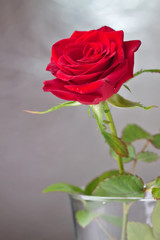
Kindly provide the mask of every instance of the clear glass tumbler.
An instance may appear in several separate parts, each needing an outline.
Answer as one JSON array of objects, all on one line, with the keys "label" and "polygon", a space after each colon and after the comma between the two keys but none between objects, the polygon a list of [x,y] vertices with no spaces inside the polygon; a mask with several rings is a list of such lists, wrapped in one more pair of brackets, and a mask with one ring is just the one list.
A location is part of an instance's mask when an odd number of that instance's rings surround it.
[{"label": "clear glass tumbler", "polygon": [[99,197],[80,195],[69,195],[71,204],[73,219],[75,236],[75,240],[160,240],[160,200],[155,200],[152,198],[123,198]]}]

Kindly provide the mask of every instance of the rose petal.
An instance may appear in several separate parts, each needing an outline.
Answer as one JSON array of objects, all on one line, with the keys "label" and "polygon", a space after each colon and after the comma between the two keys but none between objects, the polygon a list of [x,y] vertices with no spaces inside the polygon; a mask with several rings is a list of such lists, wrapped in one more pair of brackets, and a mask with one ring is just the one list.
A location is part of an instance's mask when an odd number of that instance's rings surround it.
[{"label": "rose petal", "polygon": [[134,41],[128,41],[124,42],[124,49],[126,58],[128,58],[129,64],[129,69],[128,69],[131,75],[130,78],[133,77],[133,73],[134,61],[134,52],[137,51],[141,44],[141,41],[137,40],[132,40]]},{"label": "rose petal", "polygon": [[97,30],[97,31],[106,32],[110,32],[115,31],[115,30],[107,26],[104,26],[98,29]]},{"label": "rose petal", "polygon": [[128,61],[127,59],[122,63],[116,68],[115,68],[113,72],[107,76],[106,76],[105,80],[111,84],[113,86],[115,86],[125,75],[128,71]]},{"label": "rose petal", "polygon": [[88,32],[86,31],[75,31],[71,36],[70,38],[75,39],[76,39],[82,36]]},{"label": "rose petal", "polygon": [[52,51],[51,62],[54,62],[54,60],[56,64],[58,60],[63,54],[63,51],[66,46],[72,42],[72,40],[70,39],[64,39],[62,40],[61,40],[55,43],[52,47]]},{"label": "rose petal", "polygon": [[81,95],[83,94],[75,93],[70,91],[65,88],[64,87],[64,83],[58,79],[52,79],[54,80],[45,81],[44,84],[43,90],[47,92],[50,92],[56,96],[62,99],[70,101],[79,101],[80,103],[88,105],[93,104],[97,104],[102,100],[102,96],[98,93],[87,94]]},{"label": "rose petal", "polygon": [[101,101],[104,101],[109,98],[114,94],[114,86],[109,83],[110,82],[105,81],[103,86],[100,88],[99,89],[98,93],[102,95],[102,97]]},{"label": "rose petal", "polygon": [[72,64],[83,57],[83,48],[85,47],[81,46],[75,46],[74,48],[74,46],[68,50],[65,51],[64,56],[66,59],[67,60]]},{"label": "rose petal", "polygon": [[103,79],[101,80],[99,80],[93,83],[88,84],[84,84],[82,88],[82,85],[77,86],[69,85],[64,86],[68,89],[77,93],[79,93],[84,96],[86,96],[87,93],[88,95],[92,93],[93,94],[94,94],[98,93],[100,97],[101,95],[101,100],[100,99],[96,100],[95,101],[97,102],[93,104],[95,104],[99,103],[99,100],[101,101],[104,101],[110,97],[114,94],[114,86],[109,83]]},{"label": "rose petal", "polygon": [[72,81],[73,84],[82,84],[88,82],[86,83],[92,82],[98,79],[99,79],[100,75],[101,77],[102,71],[100,72],[96,72],[91,74],[87,74],[83,75],[83,74],[75,76],[67,74],[60,70],[58,70],[56,75],[57,77],[58,78],[64,81]]},{"label": "rose petal", "polygon": [[103,86],[104,82],[104,80],[100,80],[90,83],[83,84],[79,85],[65,85],[64,87],[71,91],[83,94],[85,94],[93,92]]},{"label": "rose petal", "polygon": [[51,63],[49,63],[46,68],[46,71],[51,71],[51,72],[55,77],[56,75],[56,74],[59,69],[56,65],[57,64]]},{"label": "rose petal", "polygon": [[127,55],[132,52],[133,52],[137,51],[141,44],[141,41],[139,40],[133,40],[131,41],[125,41],[124,44],[124,48]]},{"label": "rose petal", "polygon": [[71,100],[76,101],[76,99],[77,99],[75,94],[69,91],[65,88],[64,87],[64,83],[60,80],[56,78],[57,79],[49,80],[44,82],[43,90],[46,92],[50,92],[56,96],[65,100]]},{"label": "rose petal", "polygon": [[93,63],[95,62],[91,63],[88,63],[76,65],[65,66],[65,70],[72,72],[72,74],[76,76],[77,75],[84,74],[82,75],[86,74],[90,74],[98,71],[104,71],[107,67],[109,63],[110,59],[107,60],[103,55],[103,58],[98,61],[99,62]]},{"label": "rose petal", "polygon": [[117,93],[122,85],[124,83],[128,80],[133,77],[134,58],[134,52],[137,51],[141,44],[142,43],[138,40],[136,40],[132,41],[124,42],[124,46],[125,54],[127,56],[125,56],[128,62],[128,70],[127,72],[122,79],[118,82],[117,83],[115,87],[115,93]]},{"label": "rose petal", "polygon": [[81,103],[86,105],[97,104],[101,102],[102,101],[102,97],[101,95],[97,93],[92,93],[94,94],[83,95],[77,94],[77,101]]},{"label": "rose petal", "polygon": [[115,43],[116,43],[117,51],[118,53],[119,49],[123,48],[123,43],[124,33],[121,29],[120,31],[116,31],[108,32],[106,33],[109,39]]},{"label": "rose petal", "polygon": [[77,39],[76,42],[87,42],[85,43],[94,42],[99,42],[101,32],[93,30],[91,31],[90,31],[85,34],[84,34]]},{"label": "rose petal", "polygon": [[104,71],[110,67],[110,64],[111,60],[112,59],[108,58],[103,57],[100,61],[95,64],[92,65],[92,67],[91,65],[89,69],[84,72],[84,74],[89,74],[99,71]]},{"label": "rose petal", "polygon": [[112,61],[109,67],[107,68],[106,69],[103,73],[101,77],[101,78],[105,78],[106,77],[113,72],[114,72],[114,70],[119,64],[123,63],[124,59],[124,53],[123,49],[120,49],[119,53],[114,52],[111,56],[112,56],[113,54]]}]

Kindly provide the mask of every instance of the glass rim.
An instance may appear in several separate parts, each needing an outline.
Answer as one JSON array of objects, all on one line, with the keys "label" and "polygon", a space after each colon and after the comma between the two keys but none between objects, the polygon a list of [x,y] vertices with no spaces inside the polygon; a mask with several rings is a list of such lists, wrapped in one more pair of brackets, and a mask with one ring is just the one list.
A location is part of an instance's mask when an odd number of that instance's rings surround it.
[{"label": "glass rim", "polygon": [[125,200],[123,201],[135,201],[146,202],[153,201],[151,202],[157,201],[157,200],[149,196],[150,197],[145,196],[144,198],[142,197],[112,197],[96,196],[87,195],[79,194],[69,194],[70,197],[74,199],[88,201],[112,201],[110,200],[117,201],[115,200],[120,201],[121,199],[121,201]]}]

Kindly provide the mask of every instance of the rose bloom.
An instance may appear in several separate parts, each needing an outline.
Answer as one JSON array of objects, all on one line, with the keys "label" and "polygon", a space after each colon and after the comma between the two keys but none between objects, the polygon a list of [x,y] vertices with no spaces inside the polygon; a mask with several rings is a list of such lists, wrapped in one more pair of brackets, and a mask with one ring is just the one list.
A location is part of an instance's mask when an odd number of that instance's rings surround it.
[{"label": "rose bloom", "polygon": [[139,40],[123,41],[123,31],[116,31],[109,27],[105,26],[97,30],[85,31],[75,31],[70,38],[64,39],[57,42],[52,46],[51,60],[46,69],[46,70],[51,72],[56,78],[52,80],[45,81],[44,84],[43,91],[50,92],[59,98],[71,101],[76,101],[88,105],[97,104],[109,98],[114,94],[118,92],[123,83],[124,83],[129,79],[133,77],[134,53],[139,47],[141,43]]}]

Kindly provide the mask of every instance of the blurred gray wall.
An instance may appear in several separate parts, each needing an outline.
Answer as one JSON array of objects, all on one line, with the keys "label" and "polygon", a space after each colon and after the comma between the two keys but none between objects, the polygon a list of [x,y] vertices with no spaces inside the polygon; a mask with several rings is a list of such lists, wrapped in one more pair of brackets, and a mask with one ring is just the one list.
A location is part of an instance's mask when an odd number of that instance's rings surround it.
[{"label": "blurred gray wall", "polygon": [[[42,190],[50,184],[58,182],[66,182],[84,186],[88,181],[104,171],[115,168],[116,164],[109,155],[108,149],[98,131],[94,119],[89,119],[87,113],[87,107],[83,106],[59,110],[42,116],[26,114],[22,109],[37,110],[45,110],[63,101],[48,93],[43,93],[42,89],[43,81],[52,78],[51,74],[45,71],[46,66],[49,62],[51,45],[56,41],[70,36],[74,30],[87,30],[99,28],[104,25],[108,25],[118,30],[123,29],[125,33],[125,40],[138,39],[142,40],[142,45],[136,54],[135,65],[135,71],[144,68],[160,68],[160,22],[159,18],[160,4],[159,0],[146,1],[142,0],[91,0],[67,0],[0,0],[0,111],[1,115],[0,120],[0,224],[0,238],[4,240],[74,240],[69,201],[67,195],[60,193],[42,194]],[[139,101],[146,105],[160,105],[160,76],[155,74],[145,74],[136,78],[127,85],[133,90],[130,94],[123,86],[120,93],[125,97],[135,101]],[[160,110],[156,109],[148,112],[141,109],[125,110],[112,108],[119,135],[127,122],[139,124],[152,133],[155,133],[160,130]],[[160,162],[147,165],[141,162],[135,172],[142,176],[145,182],[160,174]],[[126,169],[130,169],[131,165],[126,165]]]}]

